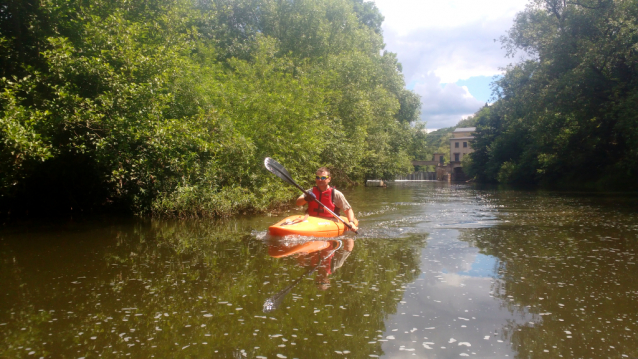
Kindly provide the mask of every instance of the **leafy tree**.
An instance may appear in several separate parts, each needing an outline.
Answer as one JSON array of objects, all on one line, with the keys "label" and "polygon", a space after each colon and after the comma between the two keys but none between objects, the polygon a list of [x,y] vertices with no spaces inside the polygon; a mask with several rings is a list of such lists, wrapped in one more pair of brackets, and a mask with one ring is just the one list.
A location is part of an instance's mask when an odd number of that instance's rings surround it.
[{"label": "leafy tree", "polygon": [[373,4],[348,0],[297,1],[251,0],[203,1],[181,0],[155,0],[133,3],[122,1],[49,1],[37,5],[10,1],[0,17],[2,56],[2,79],[0,93],[0,210],[26,213],[97,209],[114,206],[135,212],[179,216],[222,216],[249,210],[262,210],[285,203],[292,195],[291,190],[263,173],[262,159],[267,155],[280,159],[294,175],[310,173],[324,164],[335,169],[336,183],[356,183],[371,177],[389,178],[410,170],[410,145],[416,129],[410,125],[418,116],[419,98],[406,88],[396,55],[382,51],[381,15]]},{"label": "leafy tree", "polygon": [[518,15],[512,28],[502,42],[511,55],[522,50],[528,59],[506,68],[504,77],[496,82],[497,105],[487,113],[480,114],[472,173],[483,180],[507,183],[566,184],[636,186],[636,152],[633,146],[637,119],[635,97],[638,81],[638,73],[636,45],[638,41],[638,6],[633,1],[598,1],[568,2],[541,0],[531,2],[527,9]]}]

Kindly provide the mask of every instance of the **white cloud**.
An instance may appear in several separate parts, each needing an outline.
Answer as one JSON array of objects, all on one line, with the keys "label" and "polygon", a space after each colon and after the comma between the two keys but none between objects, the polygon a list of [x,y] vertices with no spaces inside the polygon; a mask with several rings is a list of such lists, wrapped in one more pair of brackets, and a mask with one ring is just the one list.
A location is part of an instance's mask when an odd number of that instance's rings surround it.
[{"label": "white cloud", "polygon": [[511,20],[501,20],[500,22],[480,23],[471,23],[451,29],[433,28],[425,28],[416,30],[405,35],[400,35],[392,31],[384,31],[384,38],[387,50],[397,53],[399,60],[402,64],[407,83],[420,80],[424,76],[431,72],[435,73],[445,83],[452,83],[475,76],[493,76],[501,73],[500,68],[508,64],[512,60],[505,57],[505,52],[501,47],[500,42],[494,40],[505,34],[511,24]]},{"label": "white cloud", "polygon": [[414,91],[421,96],[422,101],[421,120],[427,122],[427,127],[435,129],[453,126],[461,119],[474,113],[484,105],[484,104],[473,97],[465,86],[458,86],[452,83],[448,83],[442,87],[440,79],[433,74],[428,74],[423,76],[423,80],[415,85]]},{"label": "white cloud", "polygon": [[423,28],[455,28],[473,22],[490,22],[504,18],[512,19],[517,12],[522,10],[528,0],[485,0],[481,1],[471,0],[379,0],[374,0],[375,4],[381,11],[385,18],[384,29],[393,30],[401,35]]},{"label": "white cloud", "polygon": [[[437,128],[453,126],[465,116],[472,114],[485,103],[472,98],[467,89],[454,85],[455,82],[477,76],[493,76],[501,73],[500,69],[514,60],[505,57],[505,52],[501,47],[500,42],[494,40],[505,34],[512,25],[515,14],[524,9],[527,0],[448,0],[444,1],[422,0],[375,0],[376,5],[384,16],[383,30],[387,50],[396,53],[403,67],[406,83],[415,85],[414,90],[423,97],[422,119],[428,122],[428,128]],[[441,89],[441,83],[446,83],[445,87]]]}]

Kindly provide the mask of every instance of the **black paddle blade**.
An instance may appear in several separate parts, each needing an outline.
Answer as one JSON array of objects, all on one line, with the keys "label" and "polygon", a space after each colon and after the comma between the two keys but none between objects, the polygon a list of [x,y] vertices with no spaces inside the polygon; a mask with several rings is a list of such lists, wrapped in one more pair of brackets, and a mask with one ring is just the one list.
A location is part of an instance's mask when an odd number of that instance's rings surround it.
[{"label": "black paddle blade", "polygon": [[296,185],[294,181],[291,176],[283,166],[275,160],[269,157],[266,157],[264,163],[267,170],[268,170],[283,180],[291,184]]}]

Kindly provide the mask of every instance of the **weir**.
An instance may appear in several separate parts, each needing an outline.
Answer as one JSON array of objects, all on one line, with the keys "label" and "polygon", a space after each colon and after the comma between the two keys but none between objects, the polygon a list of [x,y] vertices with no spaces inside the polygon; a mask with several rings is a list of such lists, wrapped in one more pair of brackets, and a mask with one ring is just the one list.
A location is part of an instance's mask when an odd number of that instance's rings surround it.
[{"label": "weir", "polygon": [[413,173],[396,177],[394,181],[436,181],[437,179],[436,172],[417,171]]}]

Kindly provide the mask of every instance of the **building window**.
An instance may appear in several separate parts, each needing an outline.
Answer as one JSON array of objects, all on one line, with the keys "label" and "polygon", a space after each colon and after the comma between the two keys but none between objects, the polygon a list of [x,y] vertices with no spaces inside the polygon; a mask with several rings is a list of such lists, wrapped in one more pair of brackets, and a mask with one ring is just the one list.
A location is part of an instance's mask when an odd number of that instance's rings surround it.
[{"label": "building window", "polygon": [[468,147],[467,142],[463,142],[463,147],[466,148]]},{"label": "building window", "polygon": [[459,156],[461,156],[457,153],[455,153],[454,156],[456,162],[459,162],[460,161]]},{"label": "building window", "polygon": [[455,148],[459,148],[459,142],[455,142]]},{"label": "building window", "polygon": [[440,163],[443,164],[444,162],[444,156],[440,156]]}]

